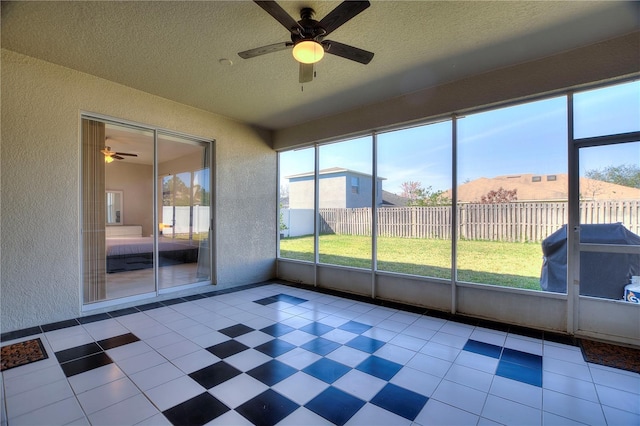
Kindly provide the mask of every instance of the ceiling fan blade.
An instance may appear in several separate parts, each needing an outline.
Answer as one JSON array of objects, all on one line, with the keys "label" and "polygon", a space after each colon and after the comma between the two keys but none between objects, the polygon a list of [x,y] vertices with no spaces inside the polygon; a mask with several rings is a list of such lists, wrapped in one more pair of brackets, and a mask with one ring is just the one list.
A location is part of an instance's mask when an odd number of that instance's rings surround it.
[{"label": "ceiling fan blade", "polygon": [[306,64],[300,63],[299,72],[299,82],[302,83],[310,82],[313,80],[314,70],[314,65],[312,64]]},{"label": "ceiling fan blade", "polygon": [[122,157],[116,154],[115,154],[110,157],[120,160],[124,159],[124,157]]},{"label": "ceiling fan blade", "polygon": [[339,27],[363,11],[370,6],[370,1],[345,1],[339,5],[319,22],[318,25],[319,26],[326,30],[325,36],[332,32]]},{"label": "ceiling fan blade", "polygon": [[129,153],[119,152],[115,152],[115,154],[121,156],[125,156],[138,157],[138,155],[137,154]]},{"label": "ceiling fan blade", "polygon": [[368,64],[372,60],[374,53],[338,42],[325,40],[322,43],[325,48],[325,52],[338,56],[364,64]]},{"label": "ceiling fan blade", "polygon": [[252,49],[238,53],[239,56],[244,59],[247,59],[266,54],[283,50],[290,48],[293,44],[290,42],[280,42],[282,43],[277,43]]},{"label": "ceiling fan blade", "polygon": [[263,1],[253,0],[258,5],[274,18],[290,32],[297,32],[298,28],[301,32],[303,30],[296,20],[293,19],[279,4],[274,1]]}]

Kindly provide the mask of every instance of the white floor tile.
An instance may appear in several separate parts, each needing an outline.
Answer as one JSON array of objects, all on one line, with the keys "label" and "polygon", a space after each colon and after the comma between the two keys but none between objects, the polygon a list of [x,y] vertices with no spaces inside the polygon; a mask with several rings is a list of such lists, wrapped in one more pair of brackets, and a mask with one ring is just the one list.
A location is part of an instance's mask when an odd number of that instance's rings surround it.
[{"label": "white floor tile", "polygon": [[189,374],[217,362],[221,359],[204,349],[199,350],[178,358],[172,360],[172,363],[185,373]]},{"label": "white floor tile", "polygon": [[543,375],[546,371],[575,378],[580,380],[591,381],[592,379],[591,373],[588,367],[589,366],[576,364],[574,363],[553,358],[543,357]]},{"label": "white floor tile", "polygon": [[301,405],[305,404],[315,397],[327,388],[330,385],[326,383],[302,372],[298,372],[271,387],[276,391],[284,396]]},{"label": "white floor tile", "polygon": [[483,392],[488,392],[495,376],[492,374],[488,373],[472,368],[457,364],[453,364],[447,373],[444,378],[449,381],[464,385]]},{"label": "white floor tile", "polygon": [[440,331],[438,331],[430,340],[430,342],[438,343],[444,345],[453,347],[458,349],[462,349],[468,341],[468,337],[458,336]]},{"label": "white floor tile", "polygon": [[262,344],[270,341],[274,339],[274,337],[270,335],[260,331],[253,331],[240,336],[233,339],[245,345],[253,348]]},{"label": "white floor tile", "polygon": [[112,360],[116,362],[135,356],[145,353],[151,352],[153,349],[143,341],[138,341],[133,343],[132,343],[107,350],[106,352]]},{"label": "white floor tile", "polygon": [[161,364],[154,366],[134,374],[130,376],[131,380],[143,391],[151,389],[162,384],[178,378],[186,374],[169,362],[166,362]]},{"label": "white floor tile", "polygon": [[139,389],[133,384],[129,378],[125,377],[106,384],[77,395],[78,400],[83,409],[87,414],[91,414],[117,403],[125,400],[135,395],[140,393]]},{"label": "white floor tile", "polygon": [[311,352],[305,350],[301,348],[296,348],[276,358],[278,360],[299,370],[301,370],[322,358],[321,356]]},{"label": "white floor tile", "polygon": [[417,352],[427,343],[427,340],[402,334],[399,335],[390,340],[389,343],[397,346]]},{"label": "white floor tile", "polygon": [[378,378],[362,372],[358,370],[351,370],[336,381],[331,385],[367,402],[376,395],[387,383],[387,381]]},{"label": "white floor tile", "polygon": [[537,339],[527,338],[523,336],[519,336],[511,334],[507,336],[504,347],[541,356],[543,355],[543,344],[541,340]]},{"label": "white floor tile", "polygon": [[136,424],[138,426],[171,426],[171,424],[167,418],[163,415],[163,414],[159,413],[153,416],[146,419]]},{"label": "white floor tile", "polygon": [[432,395],[430,398],[463,410],[479,415],[482,411],[485,401],[487,397],[487,393],[452,382],[447,380],[443,380]]},{"label": "white floor tile", "polygon": [[542,409],[542,388],[502,377],[496,376],[494,379],[491,387],[489,393],[496,396],[512,401],[529,406],[536,409]]},{"label": "white floor tile", "polygon": [[543,371],[543,388],[568,395],[574,396],[578,398],[584,399],[595,402],[598,402],[598,397],[595,386],[592,382],[577,379],[567,376],[554,373],[547,371]]},{"label": "white floor tile", "polygon": [[326,354],[326,358],[328,358],[348,366],[354,368],[370,356],[368,353],[346,346],[341,346],[327,355]]},{"label": "white floor tile", "polygon": [[148,390],[144,392],[147,396],[160,411],[166,410],[198,395],[206,390],[196,382],[186,375]]},{"label": "white floor tile", "polygon": [[478,422],[479,418],[478,416],[471,413],[443,403],[436,400],[429,399],[422,411],[418,415],[415,420],[415,424],[423,426],[433,425],[436,418],[441,425],[454,426],[463,426],[474,425]]},{"label": "white floor tile", "polygon": [[586,366],[582,353],[579,347],[577,347],[566,345],[556,345],[545,342],[543,349],[543,354],[545,358],[552,358],[556,359]]},{"label": "white floor tile", "polygon": [[430,341],[421,348],[419,352],[431,356],[442,359],[447,361],[452,362],[457,358],[461,351],[461,349],[451,346],[439,343],[432,341]]},{"label": "white floor tile", "polygon": [[202,349],[200,346],[193,342],[185,339],[185,340],[157,348],[156,351],[166,358],[172,360],[184,356]]},{"label": "white floor tile", "polygon": [[482,412],[481,416],[505,425],[521,426],[528,425],[538,426],[542,424],[542,412],[540,410],[498,397],[494,395],[488,395],[485,405]]},{"label": "white floor tile", "polygon": [[487,356],[481,355],[476,353],[465,351],[461,351],[459,355],[454,362],[455,364],[464,366],[482,371],[488,373],[493,374],[496,372],[499,361],[498,359]]},{"label": "white floor tile", "polygon": [[267,390],[268,386],[246,374],[241,374],[228,380],[217,386],[209,390],[210,393],[230,408],[235,408],[247,401]]},{"label": "white floor tile", "polygon": [[51,366],[28,373],[23,375],[7,378],[3,380],[4,384],[4,392],[7,397],[11,397],[27,391],[33,390],[45,385],[53,383],[66,378],[66,377],[59,365],[51,365]]},{"label": "white floor tile", "polygon": [[384,426],[395,425],[393,426],[411,425],[412,421],[383,409],[373,404],[367,403],[364,407],[357,412],[354,416],[344,424],[348,426],[352,425],[355,426],[361,425],[376,426]]},{"label": "white floor tile", "polygon": [[416,355],[416,352],[412,350],[397,346],[391,343],[388,343],[375,352],[376,356],[383,358],[402,365],[406,364],[410,360]]},{"label": "white floor tile", "polygon": [[76,398],[71,397],[30,412],[11,420],[10,425],[21,425],[30,426],[39,425],[64,425],[86,418]]},{"label": "white floor tile", "polygon": [[[278,423],[278,426],[301,426],[305,425],[322,426],[329,426],[334,424],[304,407],[300,407],[288,416]],[[225,423],[228,425],[235,425],[239,423]],[[223,425],[224,423],[218,423]]]},{"label": "white floor tile", "polygon": [[623,372],[619,370],[607,370],[595,368],[590,368],[594,383],[640,395],[640,374],[629,375],[628,372]]},{"label": "white floor tile", "polygon": [[[113,405],[89,415],[89,419],[92,425],[96,426],[105,425],[103,426],[116,425],[134,425],[150,419],[159,414],[158,410],[141,393]],[[161,422],[155,424],[164,424]]]},{"label": "white floor tile", "polygon": [[622,410],[615,408],[607,406],[603,406],[604,414],[608,425],[633,425],[635,426],[640,425],[640,415],[630,412],[626,410]]},{"label": "white floor tile", "polygon": [[148,352],[138,355],[116,362],[119,367],[128,375],[131,375],[167,361],[168,360],[155,351]]},{"label": "white floor tile", "polygon": [[601,406],[596,403],[545,389],[543,391],[543,410],[583,423],[593,425],[598,425],[605,424],[605,420],[603,414]]},{"label": "white floor tile", "polygon": [[444,377],[452,364],[451,362],[419,353],[418,353],[405,365],[408,367],[439,377]]},{"label": "white floor tile", "polygon": [[69,377],[68,380],[72,388],[76,394],[79,394],[122,378],[126,376],[124,373],[116,364],[112,363],[107,365],[94,369]]},{"label": "white floor tile", "polygon": [[596,384],[596,389],[600,402],[603,406],[607,406],[630,412],[636,415],[640,415],[640,394],[628,392]]},{"label": "white floor tile", "polygon": [[415,324],[411,324],[406,328],[402,331],[402,334],[422,339],[428,341],[435,335],[437,331],[424,327],[419,326]]},{"label": "white floor tile", "polygon": [[265,354],[254,349],[248,349],[236,354],[231,356],[224,359],[225,362],[231,365],[239,370],[244,372],[248,371],[273,359],[273,358]]},{"label": "white floor tile", "polygon": [[50,384],[44,385],[28,391],[19,394],[12,397],[6,396],[7,416],[10,424],[14,418],[63,400],[72,397],[74,394],[67,380],[63,379]]},{"label": "white floor tile", "polygon": [[396,385],[420,394],[425,396],[430,397],[436,389],[442,380],[441,378],[410,368],[405,367],[398,372],[389,382]]},{"label": "white floor tile", "polygon": [[[542,422],[543,426],[584,426],[584,424],[564,417],[559,416],[555,414],[544,411],[543,414],[543,418]],[[610,425],[614,425],[617,423],[613,423]]]}]

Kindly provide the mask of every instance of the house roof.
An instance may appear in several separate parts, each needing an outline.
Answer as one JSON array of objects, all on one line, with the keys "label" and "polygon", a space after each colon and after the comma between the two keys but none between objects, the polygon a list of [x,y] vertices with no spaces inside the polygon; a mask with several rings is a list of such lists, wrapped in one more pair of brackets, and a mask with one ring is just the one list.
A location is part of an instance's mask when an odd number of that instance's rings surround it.
[{"label": "house roof", "polygon": [[[568,197],[568,174],[562,174],[546,175],[521,174],[517,175],[508,175],[489,178],[484,177],[459,185],[457,195],[459,202],[475,202],[480,200],[482,196],[492,191],[496,191],[502,188],[506,190],[517,190],[516,196],[518,201],[566,201]],[[585,199],[640,199],[640,189],[634,188],[586,178],[580,178],[580,185],[581,197]],[[452,198],[451,190],[445,191],[445,196]]]},{"label": "house roof", "polygon": [[[350,169],[343,168],[339,167],[328,168],[319,170],[319,175],[340,174],[347,174],[356,175],[368,178],[371,178],[372,175]],[[316,174],[313,171],[290,175],[284,177],[289,180],[293,179],[305,177],[312,177]],[[386,178],[382,177],[378,177],[377,180],[386,180]]]},{"label": "house roof", "polygon": [[[366,107],[373,111],[376,104],[447,83],[533,61],[637,32],[640,20],[640,1],[386,1],[372,0],[370,7],[330,34],[329,39],[373,52],[375,56],[367,66],[329,54],[315,66],[317,75],[312,83],[298,84],[298,65],[289,51],[280,51],[249,59],[240,59],[238,52],[275,43],[290,41],[289,31],[252,1],[1,1],[1,38],[2,48],[70,68],[187,105],[267,129],[281,130]],[[279,5],[297,21],[302,7],[313,7],[318,21],[339,5],[340,1],[279,1]]]}]

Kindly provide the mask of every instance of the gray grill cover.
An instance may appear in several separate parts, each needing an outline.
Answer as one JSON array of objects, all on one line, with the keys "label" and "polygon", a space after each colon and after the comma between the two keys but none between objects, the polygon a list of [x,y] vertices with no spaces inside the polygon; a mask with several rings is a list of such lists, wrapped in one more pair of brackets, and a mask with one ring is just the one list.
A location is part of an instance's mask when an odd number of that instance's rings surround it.
[{"label": "gray grill cover", "polygon": [[[629,284],[632,275],[640,275],[640,255],[632,254],[581,252],[580,261],[580,294],[590,296],[613,299],[622,299],[625,285]],[[567,285],[566,281],[567,267],[567,225],[548,236],[542,243],[543,261],[540,282],[541,288],[546,291],[566,293]],[[640,245],[640,237],[628,230],[620,223],[604,224],[580,225],[580,242],[587,243],[634,245]]]}]

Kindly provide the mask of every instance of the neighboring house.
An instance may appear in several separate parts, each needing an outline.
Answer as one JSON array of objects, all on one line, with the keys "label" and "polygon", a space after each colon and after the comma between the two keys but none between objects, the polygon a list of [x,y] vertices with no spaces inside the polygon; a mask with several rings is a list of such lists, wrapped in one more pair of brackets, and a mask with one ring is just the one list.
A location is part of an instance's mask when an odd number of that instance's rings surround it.
[{"label": "neighboring house", "polygon": [[[335,167],[319,170],[319,190],[320,208],[362,208],[371,207],[372,175],[343,168]],[[308,172],[285,177],[289,180],[289,209],[314,209],[314,172]],[[385,178],[378,177],[376,181],[376,205],[382,205],[382,182]]]},{"label": "neighboring house", "polygon": [[[568,201],[568,174],[560,174],[539,175],[533,174],[520,174],[516,175],[499,176],[492,178],[479,178],[463,184],[458,187],[457,194],[458,202],[467,203],[479,202],[482,196],[492,191],[496,191],[502,188],[509,191],[516,190],[517,201]],[[583,200],[616,200],[640,199],[640,189],[610,183],[587,178],[580,178],[580,195]],[[451,190],[445,191],[445,196],[452,198]]]}]

